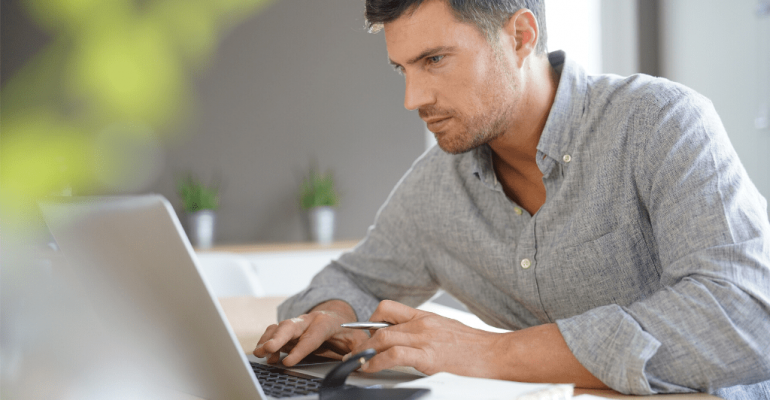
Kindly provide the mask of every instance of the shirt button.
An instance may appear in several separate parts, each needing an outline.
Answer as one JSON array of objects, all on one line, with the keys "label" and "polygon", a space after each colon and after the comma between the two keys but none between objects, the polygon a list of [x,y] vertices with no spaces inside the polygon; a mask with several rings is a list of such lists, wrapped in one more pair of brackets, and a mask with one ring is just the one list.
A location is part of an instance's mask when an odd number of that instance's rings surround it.
[{"label": "shirt button", "polygon": [[565,154],[563,157],[563,161],[566,163],[569,163],[571,160],[571,156],[569,154]]},{"label": "shirt button", "polygon": [[528,269],[531,265],[531,261],[528,259],[526,258],[521,260],[521,267],[524,269]]},{"label": "shirt button", "polygon": [[515,207],[514,210],[517,215],[522,215],[523,211],[521,208],[517,207]]}]

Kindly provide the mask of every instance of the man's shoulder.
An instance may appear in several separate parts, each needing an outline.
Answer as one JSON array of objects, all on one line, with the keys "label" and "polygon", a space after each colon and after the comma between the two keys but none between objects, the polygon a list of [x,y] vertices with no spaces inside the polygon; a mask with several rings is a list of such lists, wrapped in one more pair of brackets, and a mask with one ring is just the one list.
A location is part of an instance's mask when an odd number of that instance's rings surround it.
[{"label": "man's shoulder", "polygon": [[591,103],[607,103],[614,106],[638,110],[654,108],[661,109],[676,103],[687,102],[695,106],[711,104],[709,100],[694,90],[684,85],[664,78],[641,74],[636,74],[625,77],[613,74],[589,75],[589,94]]}]

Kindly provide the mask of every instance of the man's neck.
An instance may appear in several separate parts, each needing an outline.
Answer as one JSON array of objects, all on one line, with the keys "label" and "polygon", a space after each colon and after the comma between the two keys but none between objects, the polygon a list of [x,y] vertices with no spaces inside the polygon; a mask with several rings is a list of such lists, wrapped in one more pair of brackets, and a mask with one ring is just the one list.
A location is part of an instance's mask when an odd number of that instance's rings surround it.
[{"label": "man's neck", "polygon": [[507,196],[534,215],[545,200],[545,189],[542,182],[542,174],[536,162],[537,147],[553,103],[558,85],[559,74],[551,67],[546,56],[532,58],[528,73],[521,83],[522,97],[517,106],[509,128],[504,134],[488,143],[494,154],[495,170]]},{"label": "man's neck", "polygon": [[535,163],[536,149],[553,103],[558,85],[558,74],[549,63],[546,56],[540,56],[528,61],[532,64],[519,89],[523,94],[517,106],[508,129],[504,134],[489,142],[490,147],[502,162],[514,168],[523,163]]}]

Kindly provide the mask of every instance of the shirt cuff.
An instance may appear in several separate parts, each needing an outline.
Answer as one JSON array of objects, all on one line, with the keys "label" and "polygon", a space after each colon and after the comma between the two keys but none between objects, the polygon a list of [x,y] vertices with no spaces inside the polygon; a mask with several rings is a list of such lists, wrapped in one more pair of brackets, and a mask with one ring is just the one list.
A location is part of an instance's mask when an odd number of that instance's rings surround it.
[{"label": "shirt cuff", "polygon": [[644,372],[646,364],[661,346],[661,342],[641,328],[639,324],[618,305],[609,305],[596,308],[582,314],[569,318],[555,321],[558,327],[572,353],[585,368],[609,387],[624,394],[643,395],[655,394]]}]

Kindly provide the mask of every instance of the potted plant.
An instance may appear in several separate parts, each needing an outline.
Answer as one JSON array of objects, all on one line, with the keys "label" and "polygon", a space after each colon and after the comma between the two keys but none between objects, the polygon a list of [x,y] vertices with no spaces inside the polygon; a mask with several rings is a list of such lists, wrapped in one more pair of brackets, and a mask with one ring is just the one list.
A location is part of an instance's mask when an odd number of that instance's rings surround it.
[{"label": "potted plant", "polygon": [[324,174],[319,173],[315,168],[311,167],[309,175],[303,180],[300,191],[299,199],[301,208],[308,213],[310,233],[311,239],[321,244],[328,244],[332,242],[334,238],[335,222],[335,208],[339,203],[339,197],[335,187],[335,181],[332,173],[328,172]]},{"label": "potted plant", "polygon": [[213,245],[216,216],[215,212],[219,207],[218,188],[213,185],[207,186],[190,174],[186,178],[182,179],[178,182],[177,190],[182,202],[183,208],[187,215],[188,229],[188,236],[193,246],[203,249],[209,248]]}]

